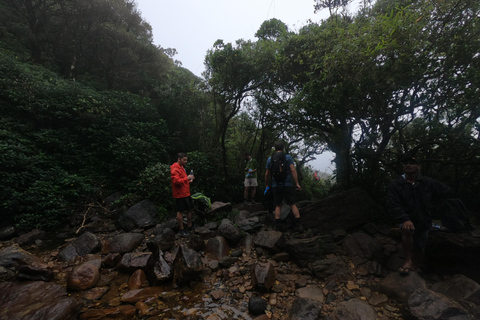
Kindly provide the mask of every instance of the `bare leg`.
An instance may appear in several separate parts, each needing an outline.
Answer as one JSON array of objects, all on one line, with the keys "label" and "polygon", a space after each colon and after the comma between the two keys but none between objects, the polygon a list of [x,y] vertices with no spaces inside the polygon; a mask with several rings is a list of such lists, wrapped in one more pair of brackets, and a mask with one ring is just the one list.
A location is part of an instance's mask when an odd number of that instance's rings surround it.
[{"label": "bare leg", "polygon": [[252,192],[251,190],[251,196],[253,200],[255,197],[256,191],[256,187],[253,187],[251,188]]},{"label": "bare leg", "polygon": [[187,213],[187,223],[189,229],[192,225],[192,216],[193,210],[189,210]]},{"label": "bare leg", "polygon": [[181,230],[184,229],[183,220],[183,216],[182,212],[177,212],[177,221],[179,225],[179,229]]},{"label": "bare leg", "polygon": [[290,206],[292,211],[295,218],[300,218],[300,215],[298,207],[294,204]]},{"label": "bare leg", "polygon": [[245,187],[244,194],[244,200],[248,200],[249,188],[250,187]]},{"label": "bare leg", "polygon": [[413,263],[412,257],[413,241],[413,234],[412,230],[406,230],[402,229],[402,245],[405,255],[405,263],[403,264],[403,268],[411,268]]},{"label": "bare leg", "polygon": [[276,205],[275,208],[275,219],[280,219],[281,211],[281,206]]}]

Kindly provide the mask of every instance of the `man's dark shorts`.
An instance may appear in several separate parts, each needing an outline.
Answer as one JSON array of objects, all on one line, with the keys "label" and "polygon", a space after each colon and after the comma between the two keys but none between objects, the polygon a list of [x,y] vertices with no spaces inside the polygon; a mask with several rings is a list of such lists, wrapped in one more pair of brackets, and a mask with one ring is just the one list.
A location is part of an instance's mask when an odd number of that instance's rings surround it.
[{"label": "man's dark shorts", "polygon": [[187,211],[193,209],[193,201],[190,195],[189,197],[181,198],[176,198],[175,200],[177,212],[182,212]]},{"label": "man's dark shorts", "polygon": [[282,205],[282,202],[284,199],[287,205],[292,205],[296,203],[295,187],[291,186],[279,186],[273,188],[274,202],[274,204],[280,206]]}]

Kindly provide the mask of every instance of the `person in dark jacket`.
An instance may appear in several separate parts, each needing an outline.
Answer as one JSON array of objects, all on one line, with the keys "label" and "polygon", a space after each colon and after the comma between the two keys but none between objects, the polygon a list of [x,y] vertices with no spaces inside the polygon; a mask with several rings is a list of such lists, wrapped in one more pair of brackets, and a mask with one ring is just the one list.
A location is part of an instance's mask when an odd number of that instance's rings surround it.
[{"label": "person in dark jacket", "polygon": [[448,186],[434,179],[420,175],[421,166],[416,158],[408,156],[402,159],[404,174],[393,180],[389,185],[386,205],[389,212],[398,222],[402,231],[402,244],[405,255],[405,261],[399,272],[403,274],[407,274],[411,271],[417,271],[423,257],[429,230],[430,230],[432,223],[431,215],[432,201],[433,196],[440,196],[449,194],[452,190]]}]

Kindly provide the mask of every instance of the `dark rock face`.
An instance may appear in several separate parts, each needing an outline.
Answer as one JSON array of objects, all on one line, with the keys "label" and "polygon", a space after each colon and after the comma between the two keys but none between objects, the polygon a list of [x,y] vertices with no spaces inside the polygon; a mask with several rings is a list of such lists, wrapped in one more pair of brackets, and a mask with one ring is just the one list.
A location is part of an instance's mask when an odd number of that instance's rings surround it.
[{"label": "dark rock face", "polygon": [[339,229],[343,229],[348,232],[357,229],[366,224],[378,220],[379,216],[382,212],[381,208],[370,198],[366,192],[360,189],[352,189],[317,202],[300,210],[303,225],[314,229],[318,232],[323,232],[327,233],[333,230]]},{"label": "dark rock face", "polygon": [[9,282],[4,282],[0,283],[0,317],[2,319],[19,319],[17,315],[22,315],[21,319],[42,319],[63,320],[70,320],[77,319],[81,303],[77,300],[68,296],[67,292],[64,287],[53,283],[40,281],[41,282],[30,282],[20,285],[16,285]]},{"label": "dark rock face", "polygon": [[372,237],[364,233],[356,233],[348,237],[343,240],[343,249],[347,252],[348,256],[352,258],[352,262],[356,265],[360,265],[369,261],[372,260],[383,262],[386,256],[382,245]]},{"label": "dark rock face", "polygon": [[458,303],[447,298],[443,295],[427,289],[418,289],[408,297],[407,307],[415,318],[447,319],[471,319],[468,315],[468,311],[465,309]]},{"label": "dark rock face", "polygon": [[272,251],[279,252],[284,248],[285,242],[285,238],[283,232],[276,231],[270,230],[272,231],[261,231],[256,234],[253,239],[253,243],[258,246]]},{"label": "dark rock face", "polygon": [[138,269],[145,269],[148,261],[152,253],[150,252],[142,252],[138,253],[128,253],[124,254],[122,258],[117,267],[118,269],[123,271],[124,272],[132,273]]},{"label": "dark rock face", "polygon": [[124,213],[118,218],[118,223],[124,230],[128,232],[132,231],[136,229],[145,229],[149,227],[153,227],[156,225],[155,218],[158,217],[158,212],[153,203],[149,200],[143,200],[133,206]]},{"label": "dark rock face", "polygon": [[460,273],[480,283],[480,272],[477,271],[478,266],[480,266],[480,228],[476,226],[474,230],[470,232],[457,233],[436,231],[437,232],[430,232],[425,253],[425,263],[428,270],[450,274],[455,274]]},{"label": "dark rock face", "polygon": [[227,219],[223,219],[218,229],[219,235],[223,236],[226,239],[234,243],[238,241],[242,238],[242,234],[240,230],[229,220]]}]

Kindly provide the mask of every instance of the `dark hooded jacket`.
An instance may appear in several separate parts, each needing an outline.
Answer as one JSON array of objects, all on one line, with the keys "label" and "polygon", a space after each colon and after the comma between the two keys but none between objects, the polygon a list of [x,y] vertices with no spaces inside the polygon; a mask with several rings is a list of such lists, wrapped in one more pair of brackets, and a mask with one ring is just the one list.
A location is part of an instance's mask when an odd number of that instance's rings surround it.
[{"label": "dark hooded jacket", "polygon": [[404,176],[400,176],[391,182],[388,189],[387,201],[386,203],[388,212],[396,219],[398,223],[403,223],[409,220],[413,222],[416,228],[430,228],[432,220],[431,221],[432,198],[442,196],[448,197],[452,196],[452,191],[450,187],[434,179],[423,176],[419,174],[415,183],[413,184],[407,181]]}]

